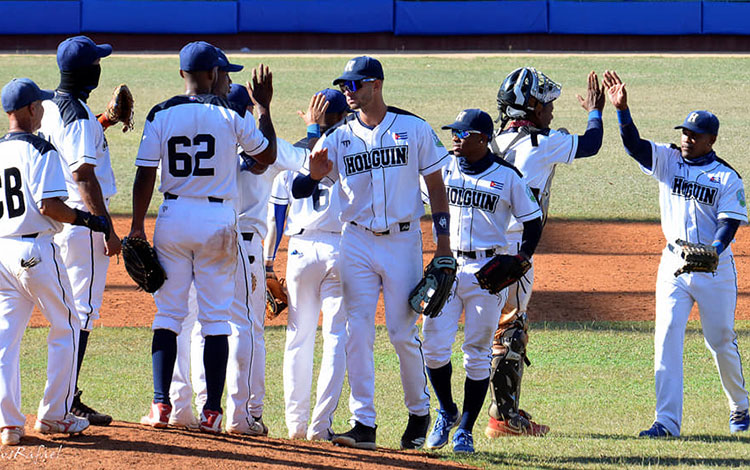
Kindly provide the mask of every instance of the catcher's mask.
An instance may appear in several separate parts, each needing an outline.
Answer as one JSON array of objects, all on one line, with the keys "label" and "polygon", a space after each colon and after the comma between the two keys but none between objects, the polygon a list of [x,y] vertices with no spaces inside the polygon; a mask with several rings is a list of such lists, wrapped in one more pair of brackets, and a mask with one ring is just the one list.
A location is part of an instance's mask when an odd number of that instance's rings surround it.
[{"label": "catcher's mask", "polygon": [[500,114],[496,122],[501,121],[505,123],[511,119],[520,119],[525,117],[528,112],[533,112],[538,104],[545,105],[553,101],[559,97],[561,92],[561,86],[550,79],[545,75],[532,67],[523,67],[513,71],[503,80],[497,95],[497,103]]}]

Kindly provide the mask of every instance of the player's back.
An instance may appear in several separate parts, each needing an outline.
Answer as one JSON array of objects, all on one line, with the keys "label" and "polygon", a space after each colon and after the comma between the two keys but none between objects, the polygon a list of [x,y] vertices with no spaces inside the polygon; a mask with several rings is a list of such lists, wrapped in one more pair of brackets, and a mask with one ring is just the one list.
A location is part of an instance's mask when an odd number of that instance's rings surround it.
[{"label": "player's back", "polygon": [[67,164],[63,166],[70,198],[69,203],[78,208],[84,207],[77,185],[73,179],[72,172],[77,170],[83,163],[93,165],[95,174],[104,198],[111,198],[116,192],[115,176],[111,165],[109,149],[100,123],[85,103],[71,94],[57,90],[53,99],[43,101],[44,113],[39,133],[53,145]]},{"label": "player's back", "polygon": [[141,144],[136,162],[137,166],[161,166],[161,182],[160,191],[178,196],[199,197],[214,197],[224,199],[233,199],[237,197],[237,143],[242,144],[248,154],[254,155],[262,151],[269,143],[257,129],[251,115],[246,118],[233,109],[225,99],[212,95],[181,95],[154,106],[147,117]]},{"label": "player's back", "polygon": [[59,157],[52,144],[38,136],[23,132],[14,132],[6,135],[0,139],[0,179],[2,186],[0,193],[0,237],[19,236],[46,232],[55,233],[62,229],[62,224],[42,215],[37,205],[42,199],[55,197],[68,198]]}]

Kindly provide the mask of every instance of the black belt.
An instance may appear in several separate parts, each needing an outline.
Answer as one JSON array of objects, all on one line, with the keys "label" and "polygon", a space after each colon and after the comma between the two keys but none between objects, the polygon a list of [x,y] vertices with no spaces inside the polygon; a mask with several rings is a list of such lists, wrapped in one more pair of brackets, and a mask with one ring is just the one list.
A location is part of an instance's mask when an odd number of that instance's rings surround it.
[{"label": "black belt", "polygon": [[29,234],[21,235],[21,238],[24,238],[33,239],[38,237],[39,233],[31,233],[33,234]]},{"label": "black belt", "polygon": [[[368,231],[377,236],[389,235],[391,232],[391,230],[379,231],[374,231],[353,221],[352,220],[351,224],[362,228]],[[399,223],[399,232],[407,232],[410,228],[410,222]]]},{"label": "black belt", "polygon": [[241,235],[244,241],[252,241],[253,237],[254,237],[254,233],[248,232],[242,232]]},{"label": "black belt", "polygon": [[477,259],[480,254],[484,254],[486,258],[487,257],[492,257],[495,253],[495,248],[491,249],[472,251],[466,251],[456,250],[456,255],[459,256],[472,259]]},{"label": "black belt", "polygon": [[[168,193],[164,193],[164,198],[167,200],[174,200],[178,199],[179,196],[166,192]],[[223,203],[224,200],[222,198],[218,198],[209,196],[207,198],[209,202],[218,203]]]}]

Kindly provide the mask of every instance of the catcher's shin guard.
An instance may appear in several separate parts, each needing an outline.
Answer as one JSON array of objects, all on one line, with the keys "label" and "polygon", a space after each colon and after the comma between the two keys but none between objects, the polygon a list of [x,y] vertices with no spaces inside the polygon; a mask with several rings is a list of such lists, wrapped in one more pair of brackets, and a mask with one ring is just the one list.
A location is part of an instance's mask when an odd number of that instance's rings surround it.
[{"label": "catcher's shin guard", "polygon": [[488,415],[497,420],[507,420],[518,415],[521,382],[524,370],[524,366],[530,364],[526,356],[526,346],[528,342],[528,338],[525,313],[519,315],[516,309],[506,311],[504,310],[494,337],[490,381],[491,402]]}]

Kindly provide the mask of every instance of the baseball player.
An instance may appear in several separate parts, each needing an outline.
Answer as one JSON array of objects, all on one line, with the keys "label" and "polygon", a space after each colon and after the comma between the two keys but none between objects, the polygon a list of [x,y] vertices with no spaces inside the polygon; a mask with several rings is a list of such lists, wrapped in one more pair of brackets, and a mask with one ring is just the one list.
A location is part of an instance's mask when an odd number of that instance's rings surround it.
[{"label": "baseball player", "polygon": [[[667,243],[662,252],[656,283],[655,355],[654,359],[656,402],[655,421],[650,428],[639,433],[640,437],[657,438],[680,435],[682,419],[683,379],[683,347],[686,324],[693,304],[698,304],[705,343],[715,361],[730,410],[729,428],[732,433],[749,430],[750,420],[748,413],[748,393],[745,386],[734,323],[737,292],[737,275],[731,244],[739,226],[747,224],[747,212],[743,182],[738,173],[713,150],[719,128],[719,120],[709,111],[692,111],[676,129],[681,129],[681,146],[658,144],[641,138],[630,114],[625,86],[614,71],[606,71],[603,80],[610,99],[617,111],[621,137],[627,153],[637,161],[643,172],[654,177],[659,183],[661,225]],[[695,272],[675,273],[682,263],[677,247],[677,239],[713,246],[720,255],[716,272]]]},{"label": "baseball player", "polygon": [[[111,45],[98,45],[86,36],[76,36],[65,40],[58,45],[57,60],[60,72],[60,83],[53,98],[44,102],[45,111],[40,132],[58,151],[63,160],[70,205],[75,208],[86,209],[93,214],[109,218],[108,209],[109,200],[116,192],[115,179],[110,160],[109,148],[101,125],[86,103],[90,94],[98,85],[101,72],[100,59],[111,55]],[[80,372],[90,333],[99,315],[110,257],[119,254],[122,247],[113,227],[107,236],[93,233],[88,227],[67,225],[55,236],[72,286],[74,299],[81,325],[76,369]],[[98,412],[81,402],[81,392],[77,388],[71,412],[79,416],[86,417],[92,425],[108,425],[112,420],[111,416]]]},{"label": "baseball player", "polygon": [[[548,211],[551,185],[557,163],[570,164],[576,159],[595,155],[601,147],[603,134],[602,111],[605,102],[604,93],[594,72],[589,73],[586,97],[577,96],[581,105],[588,113],[587,129],[583,135],[570,134],[563,129],[557,130],[549,128],[553,118],[554,102],[560,95],[561,87],[535,68],[525,67],[514,70],[504,79],[497,96],[501,125],[490,145],[493,152],[515,166],[523,175],[540,204],[543,214],[542,222],[546,222]],[[530,414],[519,408],[520,389],[524,366],[530,363],[525,355],[528,338],[526,313],[533,286],[534,263],[522,280],[509,287],[508,300],[503,309],[494,338],[491,380],[491,401],[488,424],[484,433],[491,438],[502,436],[541,436],[549,432],[549,427],[532,421]],[[507,235],[510,254],[516,254],[521,247],[523,225],[512,217]]]},{"label": "baseball player", "polygon": [[52,99],[54,92],[41,90],[30,78],[12,79],[2,90],[2,105],[9,118],[9,131],[0,141],[0,173],[3,183],[0,199],[0,341],[3,346],[0,351],[0,439],[3,445],[17,445],[24,435],[25,418],[21,411],[21,391],[19,358],[21,338],[36,304],[49,323],[47,380],[34,427],[40,433],[78,433],[89,427],[89,420],[70,413],[75,391],[76,369],[76,350],[80,326],[73,299],[72,289],[58,249],[53,240],[53,235],[61,230],[64,222],[106,234],[111,230],[108,218],[69,207],[64,202],[68,197],[62,163],[54,147],[47,141],[33,134],[40,127],[44,111],[42,100]]},{"label": "baseball player", "polygon": [[345,310],[348,316],[347,367],[351,389],[350,404],[353,426],[349,432],[334,435],[333,442],[345,446],[372,449],[376,446],[376,413],[374,407],[374,316],[381,286],[386,307],[385,314],[388,333],[399,359],[405,404],[409,412],[408,424],[401,438],[401,446],[408,449],[421,448],[429,427],[429,395],[415,313],[408,304],[409,293],[422,277],[420,216],[425,213],[420,194],[419,175],[424,178],[430,197],[437,234],[436,256],[450,256],[448,203],[440,169],[447,159],[447,153],[434,132],[424,120],[406,111],[386,105],[383,99],[384,74],[380,62],[368,55],[350,59],[341,75],[333,83],[340,86],[353,113],[318,141],[304,174],[294,179],[293,197],[309,197],[324,177],[326,187],[338,181],[343,228],[339,258]]},{"label": "baseball player", "polygon": [[[266,271],[272,273],[276,251],[283,231],[289,238],[286,277],[289,300],[289,307],[283,369],[286,426],[290,439],[331,440],[333,414],[338,404],[346,370],[346,315],[343,309],[341,283],[338,265],[338,256],[342,225],[338,217],[340,210],[337,194],[338,185],[329,188],[321,185],[308,198],[294,199],[291,194],[294,172],[289,171],[276,176],[271,194],[272,211],[268,213],[275,222],[265,241]],[[309,136],[294,145],[306,145],[344,118],[348,110],[346,99],[340,91],[325,88],[315,96],[325,96],[328,106],[318,127],[308,125]],[[309,427],[310,405],[315,337],[321,309],[322,315],[323,355],[317,384],[316,401]]]},{"label": "baseball player", "polygon": [[165,283],[154,295],[157,311],[152,327],[154,334],[152,349],[154,396],[149,414],[141,419],[141,423],[157,428],[167,427],[171,410],[169,391],[176,356],[177,336],[188,310],[188,292],[191,282],[195,283],[199,308],[198,319],[205,342],[203,358],[207,393],[200,419],[201,432],[220,433],[223,414],[221,401],[226,375],[231,312],[238,255],[236,214],[233,203],[238,196],[236,144],[240,144],[247,153],[263,163],[274,163],[276,156],[275,134],[270,117],[271,76],[266,66],[253,72],[253,85],[259,113],[258,128],[252,116],[238,114],[225,99],[210,94],[217,80],[219,57],[216,47],[200,41],[187,44],[180,52],[180,73],[186,84],[186,94],[174,97],[153,107],[147,117],[136,163],[137,169],[133,190],[134,205],[130,236],[145,239],[144,220],[151,198],[157,167],[161,166],[159,190],[165,195],[159,210],[154,235],[154,246],[167,276]]},{"label": "baseball player", "polygon": [[[507,298],[507,288],[495,296],[478,286],[475,274],[494,254],[508,254],[507,231],[511,214],[523,227],[523,236],[519,253],[526,259],[530,259],[541,236],[542,228],[542,213],[534,195],[526,184],[520,172],[507,162],[490,152],[488,145],[494,133],[492,118],[480,109],[468,109],[461,112],[453,123],[442,127],[452,131],[453,155],[449,164],[442,170],[451,212],[451,246],[458,261],[457,279],[454,293],[444,307],[441,316],[424,318],[423,327],[425,360],[428,374],[440,404],[435,424],[426,442],[426,447],[436,449],[447,445],[451,429],[458,426],[451,443],[455,452],[474,453],[472,430],[483,404],[489,383],[492,339],[500,317],[501,309]],[[453,400],[451,382],[452,368],[451,363],[452,347],[462,312],[465,313],[463,350],[465,372],[463,411],[460,415]]]}]

